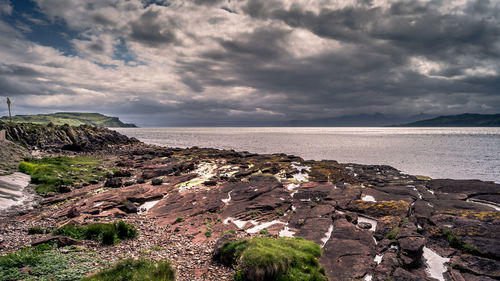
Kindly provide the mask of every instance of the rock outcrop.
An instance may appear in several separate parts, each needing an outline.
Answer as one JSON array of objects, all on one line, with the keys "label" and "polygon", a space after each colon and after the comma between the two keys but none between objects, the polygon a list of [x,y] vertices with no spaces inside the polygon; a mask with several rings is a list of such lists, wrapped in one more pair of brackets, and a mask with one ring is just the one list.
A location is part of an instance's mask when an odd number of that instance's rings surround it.
[{"label": "rock outcrop", "polygon": [[[154,219],[157,225],[165,227],[173,234],[188,237],[192,242],[214,243],[228,231],[241,235],[301,236],[318,244],[324,249],[320,262],[331,280],[498,280],[500,269],[500,213],[496,204],[500,185],[491,182],[442,180],[425,180],[401,173],[392,167],[368,165],[342,164],[332,161],[305,161],[299,157],[281,154],[263,155],[227,150],[193,148],[189,149],[176,149],[141,145],[111,152],[106,158],[118,168],[115,174],[86,186],[74,188],[69,192],[46,198],[41,208],[15,219],[29,221],[38,221],[46,218],[63,223],[70,221],[78,223],[116,217],[133,219],[139,216]],[[126,144],[133,141],[122,139]]]},{"label": "rock outcrop", "polygon": [[73,151],[85,151],[102,150],[114,145],[122,145],[138,143],[138,140],[124,136],[112,130],[85,125],[74,127],[67,125],[55,126],[57,125],[37,125],[29,123],[8,123],[0,121],[0,130],[6,130],[7,139],[30,149],[40,149],[47,150],[51,149]]}]

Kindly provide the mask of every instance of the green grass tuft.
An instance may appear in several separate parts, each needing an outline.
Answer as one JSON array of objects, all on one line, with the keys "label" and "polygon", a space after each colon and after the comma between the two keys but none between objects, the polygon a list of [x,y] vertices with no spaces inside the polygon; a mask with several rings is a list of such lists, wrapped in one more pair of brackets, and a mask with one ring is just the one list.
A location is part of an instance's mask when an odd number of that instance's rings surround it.
[{"label": "green grass tuft", "polygon": [[46,229],[41,227],[35,227],[37,226],[28,228],[28,233],[29,235],[38,234],[46,234],[51,232],[50,229]]},{"label": "green grass tuft", "polygon": [[299,238],[290,238],[282,237],[273,239],[273,238],[256,237],[252,239],[226,242],[221,249],[221,262],[234,267],[237,271],[234,279],[238,281],[262,281],[266,280],[289,281],[293,280],[298,281],[327,281],[324,269],[320,267],[318,260],[322,254],[321,249],[316,243]]},{"label": "green grass tuft", "polygon": [[259,231],[259,234],[264,235],[270,235],[269,231],[267,229],[263,229]]},{"label": "green grass tuft", "polygon": [[395,241],[400,229],[400,227],[398,226],[394,228],[385,236],[385,239],[387,239]]},{"label": "green grass tuft", "polygon": [[446,238],[450,246],[456,249],[458,249],[465,253],[477,255],[479,252],[477,248],[462,241],[462,239],[454,234],[451,230],[447,229],[443,229],[442,232],[443,234]]},{"label": "green grass tuft", "polygon": [[76,239],[83,239],[99,241],[106,245],[112,245],[118,243],[122,240],[131,239],[137,237],[137,231],[133,225],[127,223],[120,221],[116,223],[107,223],[109,224],[102,223],[90,224],[86,226],[76,226],[69,224],[63,226],[55,230],[54,233],[56,235],[61,235],[70,237]]},{"label": "green grass tuft", "polygon": [[87,182],[91,180],[95,180],[101,177],[105,176],[105,172],[94,169],[99,166],[103,161],[99,159],[90,157],[67,157],[61,156],[59,157],[55,157],[39,159],[27,159],[19,164],[19,170],[24,173],[31,175],[31,182],[38,185],[34,189],[39,193],[44,194],[50,192],[58,192],[58,188],[63,185],[71,185],[77,182]]},{"label": "green grass tuft", "polygon": [[118,263],[113,268],[101,272],[87,278],[83,278],[82,281],[154,281],[171,281],[175,280],[175,272],[168,261],[162,261],[157,263],[143,259],[138,260],[128,259]]}]

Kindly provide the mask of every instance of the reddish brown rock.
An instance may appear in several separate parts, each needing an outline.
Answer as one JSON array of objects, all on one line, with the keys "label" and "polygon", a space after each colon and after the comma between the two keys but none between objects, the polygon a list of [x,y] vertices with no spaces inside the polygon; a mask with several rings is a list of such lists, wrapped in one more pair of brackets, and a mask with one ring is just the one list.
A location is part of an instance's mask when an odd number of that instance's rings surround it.
[{"label": "reddish brown rock", "polygon": [[34,246],[46,243],[56,242],[59,248],[60,247],[75,245],[79,244],[80,243],[76,240],[69,237],[63,236],[58,236],[49,236],[35,241],[30,245]]},{"label": "reddish brown rock", "polygon": [[329,280],[342,280],[357,279],[361,278],[370,272],[374,263],[373,258],[376,253],[375,243],[369,231],[356,228],[354,225],[343,218],[339,218],[334,221],[333,228],[330,239],[326,243],[323,249],[323,255],[321,258],[321,263],[325,268]]}]

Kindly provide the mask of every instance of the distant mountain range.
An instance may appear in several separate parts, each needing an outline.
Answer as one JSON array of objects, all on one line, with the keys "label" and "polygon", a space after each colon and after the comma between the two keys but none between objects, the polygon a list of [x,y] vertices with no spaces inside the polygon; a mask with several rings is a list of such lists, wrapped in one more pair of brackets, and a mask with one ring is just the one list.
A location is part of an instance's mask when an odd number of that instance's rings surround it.
[{"label": "distant mountain range", "polygon": [[418,121],[394,126],[399,127],[500,127],[500,114],[470,114],[466,113],[466,114],[444,116],[440,116],[435,118],[423,120]]},{"label": "distant mountain range", "polygon": [[[12,117],[12,122],[20,123],[24,123],[47,124],[52,123],[55,125],[62,125],[67,124],[73,126],[77,126],[81,125],[86,124],[92,125],[98,127],[137,127],[136,125],[124,123],[116,117],[111,117],[103,115],[99,113],[88,113],[66,112],[57,112],[59,113],[48,114],[26,115],[16,115]],[[0,120],[5,122],[9,121],[9,117],[4,115]]]}]

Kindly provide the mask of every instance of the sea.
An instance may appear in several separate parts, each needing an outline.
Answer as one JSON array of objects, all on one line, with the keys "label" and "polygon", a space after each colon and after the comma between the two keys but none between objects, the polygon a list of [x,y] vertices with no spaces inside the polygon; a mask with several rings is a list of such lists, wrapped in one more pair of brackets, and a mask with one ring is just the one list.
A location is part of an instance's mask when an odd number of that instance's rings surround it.
[{"label": "sea", "polygon": [[134,137],[146,143],[170,147],[186,148],[195,146],[261,153],[284,153],[299,156],[305,159],[319,160],[326,159],[346,163],[390,165],[407,174],[427,176],[433,178],[476,179],[500,183],[500,128],[411,128],[389,127],[165,127],[163,128],[116,128],[117,131],[130,137]]}]

